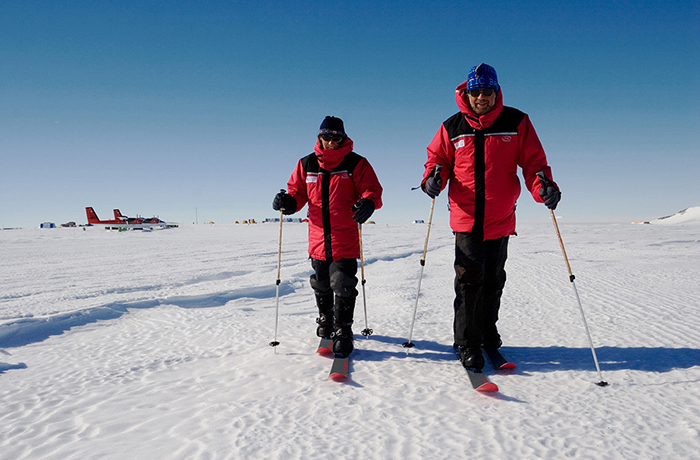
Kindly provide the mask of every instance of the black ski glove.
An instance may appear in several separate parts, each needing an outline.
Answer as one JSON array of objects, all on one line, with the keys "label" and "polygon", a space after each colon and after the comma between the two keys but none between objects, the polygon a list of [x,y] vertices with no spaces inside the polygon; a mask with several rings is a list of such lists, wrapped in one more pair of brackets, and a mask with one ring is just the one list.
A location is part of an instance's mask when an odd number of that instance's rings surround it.
[{"label": "black ski glove", "polygon": [[543,198],[545,206],[551,210],[555,210],[561,198],[561,193],[553,183],[546,177],[544,173],[540,171],[536,174],[540,180],[541,186],[539,193],[542,198]]},{"label": "black ski glove", "polygon": [[367,198],[362,198],[352,206],[351,210],[353,211],[353,218],[356,222],[361,224],[365,222],[373,213],[375,209],[375,205],[373,201]]},{"label": "black ski glove", "polygon": [[440,173],[441,165],[436,165],[436,166],[431,176],[427,178],[423,185],[423,190],[429,197],[435,199],[440,193],[442,188],[443,182]]},{"label": "black ski glove", "polygon": [[297,204],[295,199],[285,191],[282,190],[274,197],[273,201],[272,206],[274,210],[278,211],[282,210],[284,215],[294,214],[296,211]]},{"label": "black ski glove", "polygon": [[544,203],[546,207],[552,210],[556,209],[557,205],[561,198],[561,192],[553,186],[551,184],[550,186],[540,189],[540,196],[544,199]]}]

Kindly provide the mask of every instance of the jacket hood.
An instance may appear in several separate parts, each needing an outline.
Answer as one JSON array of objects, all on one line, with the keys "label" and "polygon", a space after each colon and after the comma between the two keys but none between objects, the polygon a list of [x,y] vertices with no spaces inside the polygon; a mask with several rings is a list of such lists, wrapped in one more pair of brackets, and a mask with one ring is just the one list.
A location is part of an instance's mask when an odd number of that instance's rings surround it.
[{"label": "jacket hood", "polygon": [[340,164],[348,153],[350,153],[353,149],[353,142],[348,136],[344,143],[337,149],[323,149],[319,138],[317,141],[314,148],[314,152],[318,160],[320,167],[325,170],[330,171]]},{"label": "jacket hood", "polygon": [[474,129],[482,129],[487,128],[492,125],[501,113],[503,108],[503,104],[502,89],[499,87],[494,108],[489,112],[480,116],[475,113],[470,106],[466,89],[467,85],[467,81],[465,81],[456,88],[456,101],[460,111],[464,114],[467,121]]}]

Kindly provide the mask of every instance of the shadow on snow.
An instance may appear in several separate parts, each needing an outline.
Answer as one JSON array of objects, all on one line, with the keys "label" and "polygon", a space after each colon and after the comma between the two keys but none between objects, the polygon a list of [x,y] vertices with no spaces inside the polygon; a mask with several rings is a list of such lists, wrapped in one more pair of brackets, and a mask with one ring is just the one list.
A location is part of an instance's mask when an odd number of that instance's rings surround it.
[{"label": "shadow on snow", "polygon": [[22,369],[26,369],[27,367],[26,363],[12,364],[0,362],[0,374],[2,374],[7,371],[9,370]]},{"label": "shadow on snow", "polygon": [[[0,325],[0,348],[6,348],[19,347],[43,341],[52,336],[61,334],[75,327],[82,326],[100,321],[116,319],[127,313],[131,309],[140,309],[153,308],[163,305],[174,305],[184,308],[210,308],[223,306],[230,301],[243,298],[254,298],[261,299],[274,297],[276,293],[276,286],[254,287],[198,296],[184,296],[150,300],[107,304],[102,306],[91,308],[69,313],[59,314],[45,318],[27,318]],[[290,282],[282,282],[280,286],[280,296],[294,292]],[[5,369],[0,364],[0,373]]]},{"label": "shadow on snow", "polygon": [[[596,354],[602,371],[633,370],[652,372],[668,372],[675,369],[684,369],[700,366],[700,349],[687,348],[641,347],[597,347]],[[518,372],[549,372],[561,370],[595,370],[595,366],[590,348],[550,347],[506,347],[501,348],[502,353],[510,360],[516,363]],[[359,346],[362,360],[371,361],[381,361],[394,357],[406,357],[424,360],[441,361],[452,361],[456,360],[452,346],[426,340],[412,340],[413,348],[404,348],[394,351],[383,351],[361,350],[362,338],[355,341]],[[374,335],[369,339],[401,347],[406,340],[402,338]]]}]

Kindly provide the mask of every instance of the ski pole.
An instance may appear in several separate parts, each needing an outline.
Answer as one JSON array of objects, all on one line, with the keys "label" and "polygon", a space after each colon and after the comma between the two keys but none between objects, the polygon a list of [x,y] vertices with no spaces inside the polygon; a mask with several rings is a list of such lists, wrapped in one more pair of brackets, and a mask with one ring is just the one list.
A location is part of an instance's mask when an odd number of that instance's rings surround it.
[{"label": "ski pole", "polygon": [[[272,347],[275,347],[281,343],[277,339],[278,326],[279,310],[279,294],[281,266],[281,257],[282,237],[283,215],[284,208],[281,208],[280,213],[279,237],[278,242],[278,255],[277,270],[275,310],[275,319],[274,340],[268,344]],[[282,188],[281,192],[286,192]],[[276,354],[276,348],[275,349]]]},{"label": "ski pole", "polygon": [[[593,342],[587,323],[584,312],[576,286],[574,281],[575,277],[571,269],[559,228],[553,209],[550,209],[551,216],[558,238],[562,252],[567,268],[569,274],[569,278],[577,301],[581,316],[585,331],[586,332],[594,361],[600,381],[595,384],[602,387],[609,385],[603,379]],[[541,170],[537,174],[543,187],[548,187],[549,181]]]},{"label": "ski pole", "polygon": [[[422,257],[420,262],[421,266],[416,297],[408,341],[402,344],[404,348],[411,348],[415,345],[411,342],[416,316],[421,284],[426,258],[428,244],[434,209],[435,202],[435,198],[432,198],[427,231],[425,241]],[[439,175],[442,165],[436,165],[435,170],[435,175]]]},{"label": "ski pole", "polygon": [[362,233],[362,224],[358,223],[359,244],[360,250],[361,274],[361,280],[363,300],[364,311],[365,325],[365,329],[361,331],[362,335],[368,338],[374,331],[368,327],[367,310],[365,287],[366,282],[364,272],[363,248]]}]

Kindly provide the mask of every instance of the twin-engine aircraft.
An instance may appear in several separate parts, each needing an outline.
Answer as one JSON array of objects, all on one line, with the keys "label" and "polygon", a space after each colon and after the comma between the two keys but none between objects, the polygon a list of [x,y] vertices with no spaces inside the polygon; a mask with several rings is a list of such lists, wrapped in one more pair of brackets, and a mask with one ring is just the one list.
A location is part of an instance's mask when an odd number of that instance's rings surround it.
[{"label": "twin-engine aircraft", "polygon": [[104,225],[108,228],[117,229],[129,229],[140,230],[157,228],[176,227],[178,226],[175,224],[170,224],[161,220],[157,217],[146,218],[140,217],[129,217],[122,214],[119,209],[114,209],[114,219],[110,220],[100,220],[96,213],[92,207],[86,207],[86,211],[88,223],[94,225]]}]

